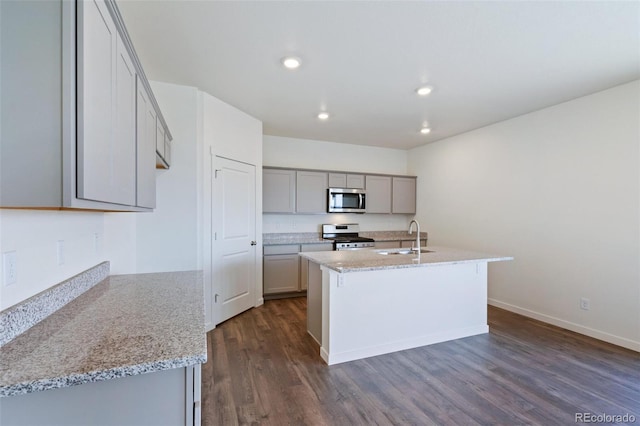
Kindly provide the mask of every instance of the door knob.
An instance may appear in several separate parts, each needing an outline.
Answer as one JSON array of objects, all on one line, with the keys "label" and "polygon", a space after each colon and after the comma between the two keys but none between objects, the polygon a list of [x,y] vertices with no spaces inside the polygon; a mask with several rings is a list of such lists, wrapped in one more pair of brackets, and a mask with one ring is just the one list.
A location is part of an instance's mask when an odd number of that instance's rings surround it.
[{"label": "door knob", "polygon": [[257,245],[257,242],[255,241],[251,241],[251,246],[253,246]]}]

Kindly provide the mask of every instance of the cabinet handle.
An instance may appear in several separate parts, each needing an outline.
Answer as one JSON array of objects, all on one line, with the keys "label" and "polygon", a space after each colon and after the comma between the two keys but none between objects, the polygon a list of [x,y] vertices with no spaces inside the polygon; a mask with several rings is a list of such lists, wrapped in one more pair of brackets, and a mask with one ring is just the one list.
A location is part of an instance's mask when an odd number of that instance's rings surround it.
[{"label": "cabinet handle", "polygon": [[251,241],[251,244],[249,245],[253,246],[257,245],[257,242],[255,241]]}]

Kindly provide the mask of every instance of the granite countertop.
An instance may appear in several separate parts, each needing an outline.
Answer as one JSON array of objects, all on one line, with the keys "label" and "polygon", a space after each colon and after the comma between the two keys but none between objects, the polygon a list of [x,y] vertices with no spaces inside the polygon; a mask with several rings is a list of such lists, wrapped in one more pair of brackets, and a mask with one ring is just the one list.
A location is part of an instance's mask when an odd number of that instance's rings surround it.
[{"label": "granite countertop", "polygon": [[302,257],[338,272],[342,273],[420,267],[428,267],[451,264],[487,262],[513,260],[513,257],[495,255],[444,247],[423,247],[421,255],[411,254],[395,254],[385,255],[378,253],[382,251],[391,252],[395,249],[375,249],[317,252],[305,252],[298,254]]},{"label": "granite countertop", "polygon": [[207,353],[204,315],[202,273],[197,271],[110,276],[0,348],[0,396],[9,396],[97,381],[206,363]]},{"label": "granite countertop", "polygon": [[[308,232],[304,233],[300,233],[267,233],[263,234],[263,245],[305,244],[331,243],[331,240],[322,239],[321,233],[315,232]],[[358,234],[363,237],[371,238],[377,241],[410,241],[415,240],[415,234],[410,234],[406,231],[363,231]],[[427,239],[428,234],[425,232],[420,232],[420,239]]]}]

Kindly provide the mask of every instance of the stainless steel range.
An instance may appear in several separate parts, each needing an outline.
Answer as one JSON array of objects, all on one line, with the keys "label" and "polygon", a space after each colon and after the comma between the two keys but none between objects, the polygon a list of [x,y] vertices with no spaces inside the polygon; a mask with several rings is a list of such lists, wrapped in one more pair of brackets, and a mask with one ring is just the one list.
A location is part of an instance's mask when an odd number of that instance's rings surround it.
[{"label": "stainless steel range", "polygon": [[358,236],[359,230],[359,224],[322,224],[322,237],[325,239],[333,240],[334,244],[334,250],[355,250],[375,247],[374,246],[374,239]]}]

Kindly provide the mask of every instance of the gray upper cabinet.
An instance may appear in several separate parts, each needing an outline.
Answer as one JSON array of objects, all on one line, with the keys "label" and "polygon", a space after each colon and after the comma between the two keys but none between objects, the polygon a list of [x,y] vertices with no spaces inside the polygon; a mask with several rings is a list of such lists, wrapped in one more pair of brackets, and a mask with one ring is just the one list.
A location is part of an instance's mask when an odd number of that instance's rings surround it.
[{"label": "gray upper cabinet", "polygon": [[333,188],[345,188],[364,189],[365,183],[364,175],[343,173],[337,173],[329,172],[329,183],[328,187]]},{"label": "gray upper cabinet", "polygon": [[416,214],[416,178],[410,177],[392,177],[392,213],[411,214]]},{"label": "gray upper cabinet", "polygon": [[327,188],[343,188],[366,189],[366,213],[401,214],[415,214],[416,208],[416,176],[365,175],[342,172],[315,170],[302,170],[274,167],[263,167],[263,213],[282,213],[323,214],[327,213]]},{"label": "gray upper cabinet", "polygon": [[296,213],[327,213],[327,201],[328,173],[324,172],[300,171],[296,171]]},{"label": "gray upper cabinet", "polygon": [[78,106],[77,157],[78,165],[77,198],[126,205],[136,205],[136,73],[131,59],[117,30],[105,3],[98,1],[78,2]]},{"label": "gray upper cabinet", "polygon": [[161,124],[158,121],[157,125],[156,138],[156,151],[160,156],[164,158],[165,152],[165,148],[164,137],[165,139],[164,129]]},{"label": "gray upper cabinet", "polygon": [[329,173],[328,176],[328,187],[331,188],[346,188],[347,182],[347,177],[346,173]]},{"label": "gray upper cabinet", "polygon": [[391,203],[392,199],[391,195],[392,189],[392,178],[389,176],[367,175],[366,178],[366,213],[391,213]]},{"label": "gray upper cabinet", "polygon": [[364,189],[365,187],[365,179],[364,175],[352,174],[347,174],[347,188],[360,189]]},{"label": "gray upper cabinet", "polygon": [[273,169],[265,168],[263,170],[263,213],[295,213],[296,182],[296,170]]},{"label": "gray upper cabinet", "polygon": [[155,111],[149,100],[148,93],[138,77],[137,86],[137,177],[136,205],[140,207],[155,208],[156,204],[156,181],[155,170],[156,166],[155,162],[156,142],[156,116]]},{"label": "gray upper cabinet", "polygon": [[[105,211],[149,211],[155,203],[155,142],[158,122],[163,132],[162,147],[171,137],[132,45],[114,0],[68,1],[52,0],[45,2],[0,2],[2,44],[0,63],[2,102],[1,130],[0,207],[91,209]],[[151,139],[153,152],[150,159]]]}]

